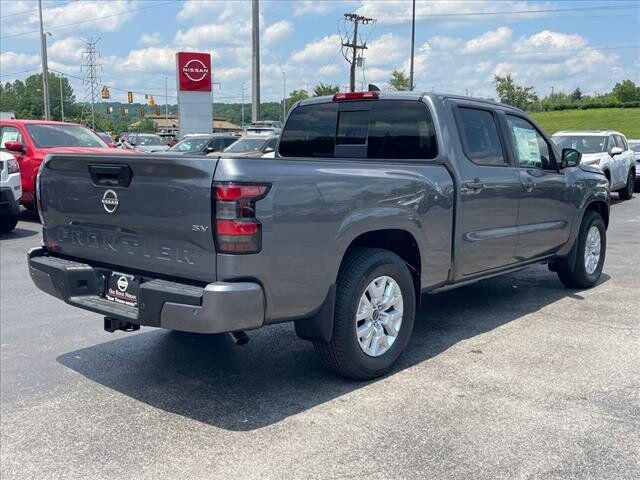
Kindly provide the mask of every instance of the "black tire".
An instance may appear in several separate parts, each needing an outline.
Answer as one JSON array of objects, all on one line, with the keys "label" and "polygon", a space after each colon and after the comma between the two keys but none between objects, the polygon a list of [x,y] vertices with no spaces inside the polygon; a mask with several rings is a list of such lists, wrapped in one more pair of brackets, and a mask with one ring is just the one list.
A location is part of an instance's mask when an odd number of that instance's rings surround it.
[{"label": "black tire", "polygon": [[4,217],[0,218],[0,234],[4,234],[14,230],[19,220],[19,216],[13,216],[9,217]]},{"label": "black tire", "polygon": [[[582,289],[591,287],[595,285],[599,279],[604,265],[606,250],[606,228],[603,220],[599,213],[588,209],[583,218],[578,236],[573,247],[575,249],[575,261],[572,268],[568,259],[574,252],[572,251],[569,257],[558,260],[557,265],[557,273],[560,280],[566,287]],[[590,274],[586,271],[584,257],[587,238],[587,234],[592,226],[598,227],[601,241],[600,248],[600,257],[597,265],[594,271]]]},{"label": "black tire", "polygon": [[626,186],[618,191],[619,196],[621,200],[627,200],[632,199],[635,185],[635,173],[631,170],[629,170]]},{"label": "black tire", "polygon": [[[356,248],[347,254],[339,273],[337,283],[333,333],[331,342],[314,341],[314,347],[327,367],[348,378],[359,380],[371,379],[383,375],[391,369],[407,345],[413,329],[416,304],[416,293],[412,276],[405,262],[398,256],[387,250],[372,248]],[[402,295],[403,306],[402,321],[397,337],[388,350],[380,356],[375,357],[365,354],[357,340],[355,316],[361,296],[372,281],[380,276],[390,276],[398,285]]]}]

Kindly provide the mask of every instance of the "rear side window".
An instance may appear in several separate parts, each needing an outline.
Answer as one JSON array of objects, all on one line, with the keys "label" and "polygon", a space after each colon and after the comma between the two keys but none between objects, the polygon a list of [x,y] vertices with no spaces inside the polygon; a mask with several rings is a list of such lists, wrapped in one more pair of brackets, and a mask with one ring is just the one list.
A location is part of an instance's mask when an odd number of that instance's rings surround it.
[{"label": "rear side window", "polygon": [[279,155],[283,157],[334,157],[338,103],[328,103],[326,104],[299,106],[291,112],[281,137],[279,148]]},{"label": "rear side window", "polygon": [[463,146],[467,157],[475,163],[480,165],[495,166],[505,166],[505,160],[496,122],[493,115],[490,111],[465,107],[458,107],[459,121],[459,125]]},{"label": "rear side window", "polygon": [[367,158],[394,159],[434,159],[437,155],[437,146],[435,130],[429,111],[424,103],[413,101],[382,101],[378,102],[371,102],[371,121],[369,129]]},{"label": "rear side window", "polygon": [[22,136],[17,128],[12,126],[5,126],[1,128],[0,148],[4,148],[6,141],[19,141],[23,143]]}]

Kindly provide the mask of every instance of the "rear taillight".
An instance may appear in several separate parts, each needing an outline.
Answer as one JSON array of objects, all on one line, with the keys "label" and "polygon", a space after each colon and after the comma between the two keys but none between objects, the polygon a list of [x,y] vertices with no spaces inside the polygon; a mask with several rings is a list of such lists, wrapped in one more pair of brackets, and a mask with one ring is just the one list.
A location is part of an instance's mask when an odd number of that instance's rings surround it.
[{"label": "rear taillight", "polygon": [[255,203],[267,194],[269,186],[261,184],[218,183],[214,185],[215,207],[215,227],[214,232],[217,252],[241,254],[259,252],[261,248],[261,224],[255,217]]}]

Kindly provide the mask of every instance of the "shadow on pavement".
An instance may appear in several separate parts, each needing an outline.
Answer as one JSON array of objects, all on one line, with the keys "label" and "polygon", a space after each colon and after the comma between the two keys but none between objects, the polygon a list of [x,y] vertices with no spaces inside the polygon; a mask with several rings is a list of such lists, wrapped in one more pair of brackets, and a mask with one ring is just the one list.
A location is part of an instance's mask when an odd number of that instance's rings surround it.
[{"label": "shadow on pavement", "polygon": [[[249,332],[252,341],[244,347],[234,346],[225,335],[196,335],[158,330],[135,334],[124,334],[116,340],[63,354],[57,358],[61,364],[100,384],[154,407],[228,430],[243,431],[264,427],[327,402],[354,390],[365,387],[371,382],[354,382],[340,378],[322,367],[310,344],[296,338],[291,324],[284,324]],[[568,296],[581,300],[580,292],[565,289],[553,274],[542,265],[524,271],[435,295],[424,297],[411,342],[395,371],[402,370],[435,357],[463,340],[477,336],[520,318]],[[610,279],[603,274],[600,284]],[[96,329],[102,323],[96,320]]]},{"label": "shadow on pavement", "polygon": [[4,234],[0,233],[0,239],[16,239],[25,238],[40,234],[41,232],[24,229],[18,227],[10,232]]}]

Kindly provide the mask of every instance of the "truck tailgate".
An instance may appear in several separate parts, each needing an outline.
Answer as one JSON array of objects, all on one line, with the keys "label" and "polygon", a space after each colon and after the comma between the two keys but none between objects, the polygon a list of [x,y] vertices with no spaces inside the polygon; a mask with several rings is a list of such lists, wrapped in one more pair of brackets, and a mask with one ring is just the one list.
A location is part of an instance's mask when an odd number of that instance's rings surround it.
[{"label": "truck tailgate", "polygon": [[51,251],[80,259],[109,265],[124,271],[138,271],[196,281],[213,282],[216,278],[216,264],[214,240],[212,234],[212,184],[217,158],[198,158],[164,155],[60,155],[51,155],[43,165],[40,175],[39,195],[44,226],[43,233],[46,247]]}]

